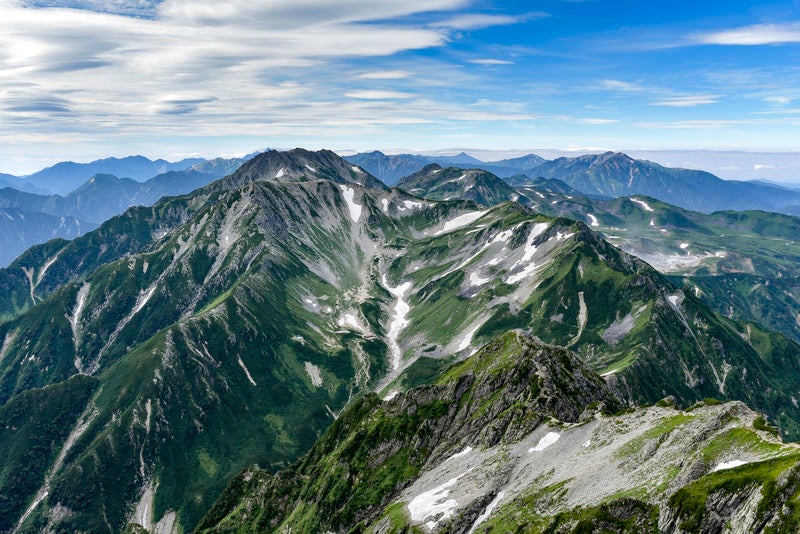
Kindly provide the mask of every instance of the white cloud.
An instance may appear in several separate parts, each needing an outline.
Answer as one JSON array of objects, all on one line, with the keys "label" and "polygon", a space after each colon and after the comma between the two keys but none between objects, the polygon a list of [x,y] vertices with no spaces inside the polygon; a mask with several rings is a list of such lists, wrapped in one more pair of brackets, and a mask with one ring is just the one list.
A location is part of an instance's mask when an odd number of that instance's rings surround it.
[{"label": "white cloud", "polygon": [[766,102],[782,105],[786,105],[791,103],[795,98],[784,96],[770,96],[763,99]]},{"label": "white cloud", "polygon": [[626,92],[641,92],[646,89],[637,84],[623,81],[619,80],[610,79],[606,79],[601,81],[600,85],[602,89]]},{"label": "white cloud", "polygon": [[678,107],[691,107],[701,105],[715,104],[719,101],[720,95],[694,95],[690,96],[672,97],[658,101],[651,102],[650,105],[655,106]]},{"label": "white cloud", "polygon": [[[480,29],[492,26],[516,24],[529,19],[534,15],[511,16],[505,15],[471,14],[462,14],[436,23],[435,26],[461,30]],[[540,17],[544,14],[536,14]]]},{"label": "white cloud", "polygon": [[780,124],[783,121],[759,119],[742,120],[702,119],[695,120],[668,121],[664,122],[640,122],[635,125],[644,128],[669,129],[722,129],[737,126],[746,126],[750,127]]},{"label": "white cloud", "polygon": [[788,24],[761,24],[714,32],[693,35],[692,41],[699,44],[731,45],[748,46],[793,43],[800,43],[800,24],[796,23]]},{"label": "white cloud", "polygon": [[495,59],[489,58],[485,58],[483,59],[477,59],[469,60],[470,63],[488,66],[499,65],[512,65],[513,62],[506,60]]},{"label": "white cloud", "polygon": [[[99,13],[99,0],[85,0],[86,9],[67,8],[77,1],[40,0],[35,8],[10,0],[0,0],[0,140],[36,142],[57,134],[62,139],[103,139],[109,136],[284,135],[345,126],[375,128],[385,125],[428,123],[435,118],[446,120],[482,120],[479,116],[458,113],[458,105],[420,99],[415,106],[405,105],[422,88],[434,96],[442,93],[438,88],[466,82],[464,73],[432,60],[392,69],[381,64],[382,59],[406,51],[442,46],[451,39],[451,30],[427,22],[468,3],[464,0],[339,0],[272,0],[268,2],[193,0],[167,0],[161,4],[148,0],[113,0]],[[126,16],[133,10],[150,10],[151,17]],[[418,22],[392,22],[392,18],[412,16]],[[482,19],[482,24],[505,23],[505,18]],[[382,80],[394,81],[392,88],[371,85]],[[409,91],[404,80],[413,78],[415,90]],[[401,110],[391,103],[399,99],[406,101]],[[493,113],[488,120],[500,120],[501,113]],[[519,113],[509,113],[509,120],[518,120]]]},{"label": "white cloud", "polygon": [[756,172],[757,171],[768,169],[775,169],[775,165],[763,164],[754,164],[753,168]]},{"label": "white cloud", "polygon": [[579,119],[579,122],[590,125],[604,125],[611,124],[619,122],[619,121],[615,119],[595,118],[586,118],[582,119]]},{"label": "white cloud", "polygon": [[235,23],[250,26],[258,26],[265,29],[289,29],[327,24],[362,22],[388,19],[427,12],[454,10],[469,3],[465,0],[410,0],[399,2],[392,0],[273,0],[267,2],[256,2],[249,0],[228,0],[224,2],[217,0],[165,0],[158,10],[162,17],[193,26],[211,26]]},{"label": "white cloud", "polygon": [[363,90],[359,91],[353,91],[345,93],[345,96],[352,98],[370,100],[380,100],[403,99],[412,98],[414,95],[410,93],[406,93],[397,91],[375,90]]},{"label": "white cloud", "polygon": [[412,72],[404,70],[384,70],[380,71],[365,72],[355,77],[359,79],[384,80],[395,80],[408,78],[412,76]]}]

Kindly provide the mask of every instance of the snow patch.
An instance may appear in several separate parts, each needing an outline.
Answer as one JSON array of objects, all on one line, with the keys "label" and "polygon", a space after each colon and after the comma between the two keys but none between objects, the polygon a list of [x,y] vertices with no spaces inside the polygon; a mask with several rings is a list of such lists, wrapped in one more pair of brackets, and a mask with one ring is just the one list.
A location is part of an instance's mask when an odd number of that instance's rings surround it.
[{"label": "snow patch", "polygon": [[718,464],[712,471],[713,472],[728,469],[734,468],[739,466],[747,464],[748,462],[737,459],[736,459]]},{"label": "snow patch", "polygon": [[15,340],[20,330],[11,330],[6,333],[3,343],[2,347],[0,347],[0,363],[4,359],[10,346]]},{"label": "snow patch", "polygon": [[157,284],[154,284],[146,290],[140,292],[139,296],[137,297],[137,301],[133,309],[128,318],[129,320],[143,309],[155,292],[157,288]]},{"label": "snow patch", "polygon": [[364,172],[360,167],[356,166],[351,166],[352,170],[357,173],[364,174]]},{"label": "snow patch", "polygon": [[690,246],[689,243],[680,243],[680,248],[684,250],[688,248]]},{"label": "snow patch", "polygon": [[444,223],[443,229],[433,235],[439,235],[461,228],[470,224],[479,219],[489,211],[487,210],[482,211],[467,213],[456,217]]},{"label": "snow patch", "polygon": [[361,332],[365,332],[365,329],[355,314],[348,312],[344,312],[337,322],[340,327],[348,327]]},{"label": "snow patch", "polygon": [[353,188],[341,185],[339,186],[343,193],[343,196],[348,206],[350,216],[353,222],[358,222],[362,210],[362,206],[354,201],[355,192]]},{"label": "snow patch", "polygon": [[312,172],[316,172],[316,169],[311,166],[307,164],[304,164],[305,168],[310,171]]},{"label": "snow patch", "polygon": [[478,526],[484,522],[492,513],[502,499],[505,495],[504,491],[500,491],[496,496],[479,516],[474,523],[471,528],[468,532],[468,534],[472,534]]},{"label": "snow patch", "polygon": [[506,242],[510,239],[513,234],[513,229],[509,229],[500,232],[491,240],[490,244],[493,244],[501,242]]},{"label": "snow patch", "polygon": [[643,209],[648,212],[654,212],[654,209],[653,209],[644,201],[640,199],[632,198],[628,199],[634,203],[638,205]]},{"label": "snow patch", "polygon": [[468,455],[474,449],[470,446],[467,446],[465,449],[460,452],[454,454],[445,460],[445,462],[459,458]]},{"label": "snow patch", "polygon": [[573,345],[578,342],[584,330],[587,323],[588,317],[588,309],[585,302],[584,296],[584,292],[580,291],[578,294],[579,305],[578,322],[578,327],[579,329],[577,335],[565,346],[569,347]]},{"label": "snow patch", "polygon": [[417,496],[407,505],[412,521],[421,522],[431,519],[425,523],[431,529],[438,527],[439,522],[445,521],[453,517],[454,512],[458,505],[456,499],[449,499],[450,488],[454,486],[463,475],[462,474],[429,491],[424,492]]},{"label": "snow patch", "polygon": [[592,214],[587,214],[587,217],[590,221],[590,226],[594,227],[598,227],[599,226],[599,222],[596,216]]},{"label": "snow patch", "polygon": [[492,281],[493,277],[483,278],[477,273],[473,272],[469,276],[469,282],[470,286],[474,287],[478,287],[486,284]]},{"label": "snow patch", "polygon": [[389,401],[393,399],[399,394],[398,390],[392,389],[387,395],[383,397],[382,401]]},{"label": "snow patch", "polygon": [[410,310],[410,306],[405,300],[405,296],[411,287],[412,282],[406,282],[395,287],[389,286],[385,273],[382,278],[382,282],[385,289],[397,299],[391,315],[387,338],[391,359],[392,369],[398,369],[402,358],[402,350],[399,345],[398,339],[401,332],[409,323],[407,316]]},{"label": "snow patch", "polygon": [[477,331],[484,323],[480,323],[475,326],[468,332],[463,336],[457,348],[458,352],[465,350],[469,347],[472,341],[473,336]]},{"label": "snow patch", "polygon": [[30,515],[47,496],[49,492],[51,482],[55,475],[60,471],[66,457],[74,445],[90,426],[97,414],[94,404],[91,401],[84,411],[75,427],[74,427],[65,441],[55,461],[49,471],[46,475],[43,484],[38,491],[33,501],[28,507],[20,518],[12,532],[17,532],[25,522]]},{"label": "snow patch", "polygon": [[424,207],[424,203],[408,200],[404,200],[403,205],[398,208],[401,211],[411,210],[418,209]]},{"label": "snow patch", "polygon": [[388,213],[389,205],[389,200],[385,198],[383,198],[382,200],[381,198],[382,210],[386,213]]},{"label": "snow patch", "polygon": [[284,168],[280,168],[277,173],[276,172],[275,178],[280,178],[284,176],[286,171],[286,169]]},{"label": "snow patch", "polygon": [[536,223],[530,232],[525,247],[522,258],[513,265],[509,270],[512,271],[523,265],[528,264],[522,271],[507,277],[506,284],[515,284],[534,274],[539,267],[532,260],[537,250],[537,246],[534,243],[535,239],[549,228],[549,223]]},{"label": "snow patch", "polygon": [[244,362],[241,358],[241,356],[238,356],[238,363],[245,373],[248,380],[252,385],[252,386],[256,386],[257,385],[250,373]]},{"label": "snow patch", "polygon": [[[72,331],[74,345],[77,353],[78,346],[80,342],[81,335],[79,322],[87,299],[90,288],[90,284],[87,282],[82,285],[77,294],[76,303],[72,313],[68,318]],[[82,368],[77,368],[80,373]]]},{"label": "snow patch", "polygon": [[545,436],[540,439],[537,445],[529,449],[528,452],[530,453],[543,451],[558,441],[560,434],[553,432],[548,432]]},{"label": "snow patch", "polygon": [[313,387],[321,387],[323,384],[323,380],[321,376],[320,369],[319,367],[307,361],[304,363],[305,369],[311,380]]}]

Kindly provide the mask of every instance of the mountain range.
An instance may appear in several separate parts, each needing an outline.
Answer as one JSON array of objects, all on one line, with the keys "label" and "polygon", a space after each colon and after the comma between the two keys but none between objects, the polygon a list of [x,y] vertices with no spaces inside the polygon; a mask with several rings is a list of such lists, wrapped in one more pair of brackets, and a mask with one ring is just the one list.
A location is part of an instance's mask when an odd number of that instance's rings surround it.
[{"label": "mountain range", "polygon": [[[610,244],[589,218],[550,216],[533,207],[579,199],[565,183],[547,179],[515,190],[492,174],[434,167],[404,183],[415,193],[388,187],[364,169],[328,151],[263,152],[223,178],[190,192],[129,209],[72,241],[55,240],[30,248],[0,274],[0,531],[160,531],[350,530],[402,531],[408,523],[424,531],[529,525],[520,502],[542,503],[541,523],[620,520],[652,527],[654,519],[685,528],[729,520],[745,528],[768,524],[794,525],[793,505],[795,449],[780,442],[768,419],[790,440],[800,435],[800,409],[790,400],[800,386],[796,369],[797,343],[772,331],[713,312],[691,287],[679,288],[648,264]],[[589,479],[575,471],[584,457],[594,466],[607,463],[615,482],[581,500]],[[593,215],[609,225],[655,201],[637,198]],[[767,415],[767,419],[739,404],[692,406],[709,397],[738,400]],[[464,480],[464,493],[441,509],[455,483]],[[562,455],[566,470],[536,472]],[[535,469],[527,458],[547,450],[549,460]],[[760,488],[781,494],[762,505]],[[511,488],[513,469],[530,474]],[[681,454],[684,462],[672,469],[667,461]],[[669,397],[664,406],[634,410]],[[519,195],[518,202],[502,202],[504,194]]]},{"label": "mountain range", "polygon": [[[541,177],[559,179],[585,194],[605,196],[610,198],[640,194],[647,195],[671,204],[696,211],[709,212],[724,210],[760,210],[787,213],[797,213],[800,202],[800,193],[780,187],[757,182],[745,182],[722,180],[707,172],[665,167],[652,162],[634,159],[622,153],[607,152],[603,154],[581,156],[574,158],[561,158],[543,163],[529,172]],[[525,181],[514,179],[513,184],[519,185]]]},{"label": "mountain range", "polygon": [[[79,187],[63,196],[54,194],[46,195],[31,193],[8,187],[0,189],[0,207],[18,214],[14,217],[0,218],[0,265],[6,266],[24,251],[34,245],[56,237],[70,239],[78,236],[110,218],[123,212],[131,206],[150,205],[163,196],[173,196],[187,193],[214,180],[231,173],[243,163],[245,159],[217,159],[199,163],[188,169],[163,173],[142,182],[106,174],[94,175]],[[116,162],[123,162],[131,158],[125,158]]]},{"label": "mountain range", "polygon": [[521,157],[487,163],[462,152],[454,156],[427,156],[411,154],[387,155],[379,151],[367,152],[344,157],[349,161],[360,166],[389,185],[396,185],[400,179],[417,172],[427,165],[432,164],[437,164],[443,167],[480,168],[502,177],[508,177],[533,168],[544,162],[544,158],[531,154]]},{"label": "mountain range", "polygon": [[172,171],[181,171],[206,161],[201,158],[189,158],[174,162],[158,159],[154,161],[142,156],[129,156],[122,158],[111,157],[86,163],[62,162],[24,177],[24,181],[40,189],[59,195],[65,195],[79,187],[93,176],[100,174],[109,174],[138,181],[144,181],[157,175]]},{"label": "mountain range", "polygon": [[666,167],[649,161],[633,159],[622,153],[611,152],[545,160],[533,154],[527,156],[487,163],[459,157],[452,161],[431,156],[420,156],[404,154],[387,156],[379,152],[350,155],[348,159],[390,183],[396,183],[399,179],[421,171],[427,165],[437,162],[440,166],[484,170],[504,179],[512,186],[534,185],[539,178],[560,180],[584,196],[599,198],[613,198],[638,194],[647,195],[676,206],[707,213],[722,210],[759,210],[800,215],[800,192],[794,189],[758,181],[751,182],[724,180],[704,171]]},{"label": "mountain range", "polygon": [[[528,185],[510,188],[507,182],[480,169],[466,170],[454,167],[442,170],[436,165],[404,179],[404,184],[418,195],[429,199],[470,198],[487,207],[512,200],[543,214],[583,221],[618,247],[646,261],[679,285],[684,285],[720,313],[732,318],[759,323],[800,341],[800,286],[797,282],[800,277],[800,246],[793,240],[800,230],[800,220],[792,216],[756,211],[725,211],[708,214],[687,210],[641,195],[614,199],[588,198],[559,180],[543,178],[527,181]],[[482,186],[476,187],[472,176],[480,176]]]}]

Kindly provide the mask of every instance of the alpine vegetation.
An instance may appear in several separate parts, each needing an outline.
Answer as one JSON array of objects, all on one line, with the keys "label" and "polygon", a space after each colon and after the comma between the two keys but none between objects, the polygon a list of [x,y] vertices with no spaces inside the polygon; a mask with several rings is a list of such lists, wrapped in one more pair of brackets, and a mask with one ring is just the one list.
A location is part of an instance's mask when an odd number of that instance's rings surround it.
[{"label": "alpine vegetation", "polygon": [[[610,244],[590,222],[543,214],[531,207],[552,190],[504,190],[491,175],[431,167],[403,182],[411,189],[390,188],[363,169],[329,151],[292,150],[261,153],[227,176],[189,193],[128,210],[72,241],[56,240],[31,248],[0,273],[0,463],[0,531],[243,531],[471,531],[574,528],[711,529],[729,522],[734,529],[793,528],[796,450],[776,436],[798,437],[800,408],[788,400],[800,387],[800,377],[792,371],[799,346],[780,334],[716,314],[692,290],[677,287],[650,265]],[[709,397],[740,402],[696,404]]]}]

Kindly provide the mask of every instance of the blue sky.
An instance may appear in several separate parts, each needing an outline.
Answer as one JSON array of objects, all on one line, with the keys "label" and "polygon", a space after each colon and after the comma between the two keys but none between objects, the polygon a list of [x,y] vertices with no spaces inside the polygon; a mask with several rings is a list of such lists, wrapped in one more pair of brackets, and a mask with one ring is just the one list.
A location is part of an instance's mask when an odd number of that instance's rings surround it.
[{"label": "blue sky", "polygon": [[379,149],[389,152],[470,148],[512,153],[539,148],[559,149],[800,151],[800,0],[765,2],[716,1],[550,0],[535,1],[449,0],[228,0],[0,0],[0,170],[21,174],[64,159],[80,161],[138,153],[154,157],[238,155],[263,147],[325,147],[344,152]]}]

